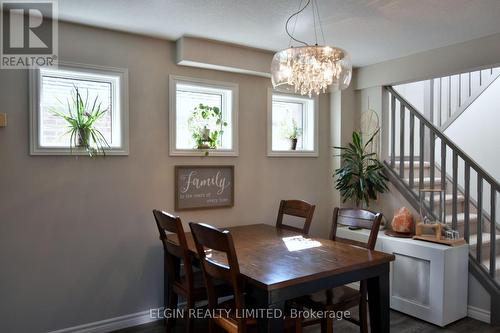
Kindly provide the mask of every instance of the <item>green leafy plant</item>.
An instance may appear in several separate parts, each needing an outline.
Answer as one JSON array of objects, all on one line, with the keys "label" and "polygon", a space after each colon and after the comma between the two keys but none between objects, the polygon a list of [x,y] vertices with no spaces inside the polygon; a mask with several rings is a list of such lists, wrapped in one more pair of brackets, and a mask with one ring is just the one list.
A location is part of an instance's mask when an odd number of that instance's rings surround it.
[{"label": "green leafy plant", "polygon": [[85,102],[78,87],[74,86],[71,96],[67,101],[67,113],[60,112],[53,109],[53,113],[67,122],[69,129],[65,134],[70,134],[70,148],[72,153],[74,148],[84,149],[90,157],[94,157],[100,154],[105,155],[105,149],[110,147],[104,136],[95,126],[96,122],[103,117],[108,110],[102,108],[102,103],[98,102],[98,95],[93,101],[89,103],[88,98],[88,90]]},{"label": "green leafy plant", "polygon": [[296,139],[302,135],[302,128],[299,128],[295,120],[296,119],[292,119],[292,125],[288,130],[288,135],[287,135],[289,139]]},{"label": "green leafy plant", "polygon": [[196,149],[216,149],[220,143],[220,139],[223,133],[224,133],[223,128],[227,126],[227,122],[223,121],[221,111],[218,107],[199,104],[193,111],[193,112],[188,120],[188,126],[196,145]]},{"label": "green leafy plant", "polygon": [[336,179],[336,189],[340,191],[343,201],[353,201],[358,208],[363,201],[368,208],[370,200],[376,200],[379,193],[383,193],[389,190],[387,184],[388,180],[387,176],[383,173],[384,166],[376,157],[376,153],[368,153],[367,148],[377,134],[377,130],[365,144],[363,142],[361,133],[355,131],[352,135],[352,142],[346,147],[333,147],[341,151],[339,155],[342,161],[342,165],[339,169],[335,170],[334,176]]}]

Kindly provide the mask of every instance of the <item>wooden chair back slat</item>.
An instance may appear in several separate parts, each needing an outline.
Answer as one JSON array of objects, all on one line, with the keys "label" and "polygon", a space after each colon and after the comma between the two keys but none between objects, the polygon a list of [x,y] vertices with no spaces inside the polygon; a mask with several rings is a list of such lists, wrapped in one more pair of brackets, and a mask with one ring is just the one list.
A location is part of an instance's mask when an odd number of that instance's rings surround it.
[{"label": "wooden chair back slat", "polygon": [[[222,280],[227,282],[232,286],[234,297],[236,310],[241,310],[245,307],[242,283],[240,276],[239,265],[232,237],[229,231],[224,231],[212,226],[206,224],[190,222],[190,226],[193,236],[207,287],[209,306],[210,309],[215,309],[218,302],[218,295],[215,295],[214,280]],[[211,258],[213,251],[217,251],[226,254],[227,264],[216,261]]]},{"label": "wooden chair back slat", "polygon": [[339,224],[352,227],[357,227],[370,230],[370,235],[367,243],[362,245],[370,250],[374,249],[378,234],[382,217],[382,213],[375,213],[368,210],[347,208],[335,208],[333,213],[332,226],[330,237],[331,240],[344,241],[341,239],[336,237],[337,228]]},{"label": "wooden chair back slat", "polygon": [[[308,234],[312,220],[315,208],[315,205],[310,204],[304,201],[298,200],[283,200],[280,202],[280,206],[277,219],[276,227],[279,228],[300,232],[304,234]],[[287,225],[283,223],[283,219],[284,215],[294,216],[297,217],[304,218],[304,224],[302,228],[298,228],[293,226]]]},{"label": "wooden chair back slat", "polygon": [[[186,289],[193,290],[193,275],[191,257],[190,257],[184,230],[183,228],[181,219],[177,216],[175,216],[166,212],[154,209],[153,213],[166,256],[166,263],[169,267],[168,272],[171,281],[176,281],[180,284],[183,284]],[[177,258],[182,260],[184,264],[185,279],[181,280],[180,277],[174,274],[176,270],[174,266],[174,262]],[[168,241],[167,236],[167,232],[176,234],[178,241],[178,245]]]}]

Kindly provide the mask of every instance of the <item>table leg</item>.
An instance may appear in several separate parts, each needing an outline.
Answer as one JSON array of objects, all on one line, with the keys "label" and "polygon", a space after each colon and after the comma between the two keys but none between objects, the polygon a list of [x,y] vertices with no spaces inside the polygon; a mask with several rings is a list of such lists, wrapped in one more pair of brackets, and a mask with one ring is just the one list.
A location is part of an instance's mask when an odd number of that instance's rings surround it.
[{"label": "table leg", "polygon": [[371,332],[389,333],[390,329],[389,292],[389,263],[385,264],[381,273],[377,276],[367,280],[368,289],[369,309]]},{"label": "table leg", "polygon": [[258,328],[258,332],[264,332],[271,333],[284,332],[284,317],[283,319],[285,308],[285,302],[279,302],[272,304],[267,304],[264,306],[260,306],[261,309],[270,309],[267,313],[263,311],[263,316],[258,318],[257,323]]}]

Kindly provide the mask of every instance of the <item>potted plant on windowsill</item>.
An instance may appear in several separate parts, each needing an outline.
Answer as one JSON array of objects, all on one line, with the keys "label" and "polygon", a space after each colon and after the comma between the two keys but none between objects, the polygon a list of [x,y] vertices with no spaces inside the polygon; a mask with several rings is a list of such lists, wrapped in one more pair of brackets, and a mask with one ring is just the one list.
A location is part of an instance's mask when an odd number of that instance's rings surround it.
[{"label": "potted plant on windowsill", "polygon": [[342,202],[351,201],[359,208],[361,204],[365,204],[368,208],[370,200],[376,200],[379,193],[383,193],[389,191],[387,184],[388,180],[387,176],[383,173],[384,166],[377,158],[376,153],[370,153],[367,148],[378,133],[378,129],[365,144],[363,142],[361,132],[353,132],[352,137],[352,142],[346,147],[333,147],[341,151],[339,155],[342,161],[341,167],[335,171],[334,176],[336,179],[336,189],[340,191]]},{"label": "potted plant on windowsill", "polygon": [[211,149],[217,149],[220,144],[221,137],[224,132],[223,128],[227,126],[227,122],[223,121],[221,111],[218,107],[199,104],[194,110],[188,120],[188,127],[194,140],[196,149],[204,150]]},{"label": "potted plant on windowsill", "polygon": [[290,128],[289,127],[287,136],[290,141],[290,149],[292,150],[296,150],[297,146],[298,139],[302,134],[302,129],[298,127],[296,122],[295,119],[292,119],[292,124]]},{"label": "potted plant on windowsill", "polygon": [[103,117],[108,110],[102,108],[102,103],[98,102],[99,97],[97,95],[92,103],[88,101],[88,90],[85,102],[78,87],[74,86],[71,98],[67,102],[67,114],[53,109],[53,113],[66,121],[69,129],[66,133],[70,135],[69,141],[71,154],[74,148],[85,151],[90,157],[94,157],[98,155],[105,155],[105,149],[110,147],[107,141],[101,132],[95,126],[97,121]]}]

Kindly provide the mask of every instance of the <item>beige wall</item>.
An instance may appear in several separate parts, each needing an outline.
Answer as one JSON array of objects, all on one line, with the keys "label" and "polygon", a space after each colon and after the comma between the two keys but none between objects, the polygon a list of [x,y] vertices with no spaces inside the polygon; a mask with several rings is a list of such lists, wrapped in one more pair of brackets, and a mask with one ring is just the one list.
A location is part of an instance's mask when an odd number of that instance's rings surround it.
[{"label": "beige wall", "polygon": [[[129,68],[130,112],[130,156],[91,160],[85,157],[57,156],[30,156],[28,152],[28,72],[19,70],[0,70],[0,111],[8,113],[9,127],[0,129],[0,293],[0,332],[44,332],[138,312],[159,306],[162,301],[162,250],[151,212],[154,207],[173,211],[173,165],[184,164],[234,164],[236,176],[235,208],[181,213],[184,222],[203,221],[220,226],[241,225],[259,222],[274,223],[280,198],[300,198],[318,204],[311,233],[325,237],[329,228],[332,200],[330,165],[329,98],[324,94],[320,99],[319,158],[266,158],[266,98],[270,80],[266,78],[184,67],[175,65],[175,44],[167,41],[62,23],[60,27],[60,56],[61,60],[97,65]],[[238,83],[240,95],[239,122],[240,156],[235,158],[168,157],[168,74],[175,74]]]},{"label": "beige wall", "polygon": [[376,86],[390,85],[422,80],[437,77],[458,73],[465,71],[487,68],[500,64],[500,33],[489,36],[420,53],[360,68],[356,72],[357,80],[355,84],[356,89],[363,89]]}]

